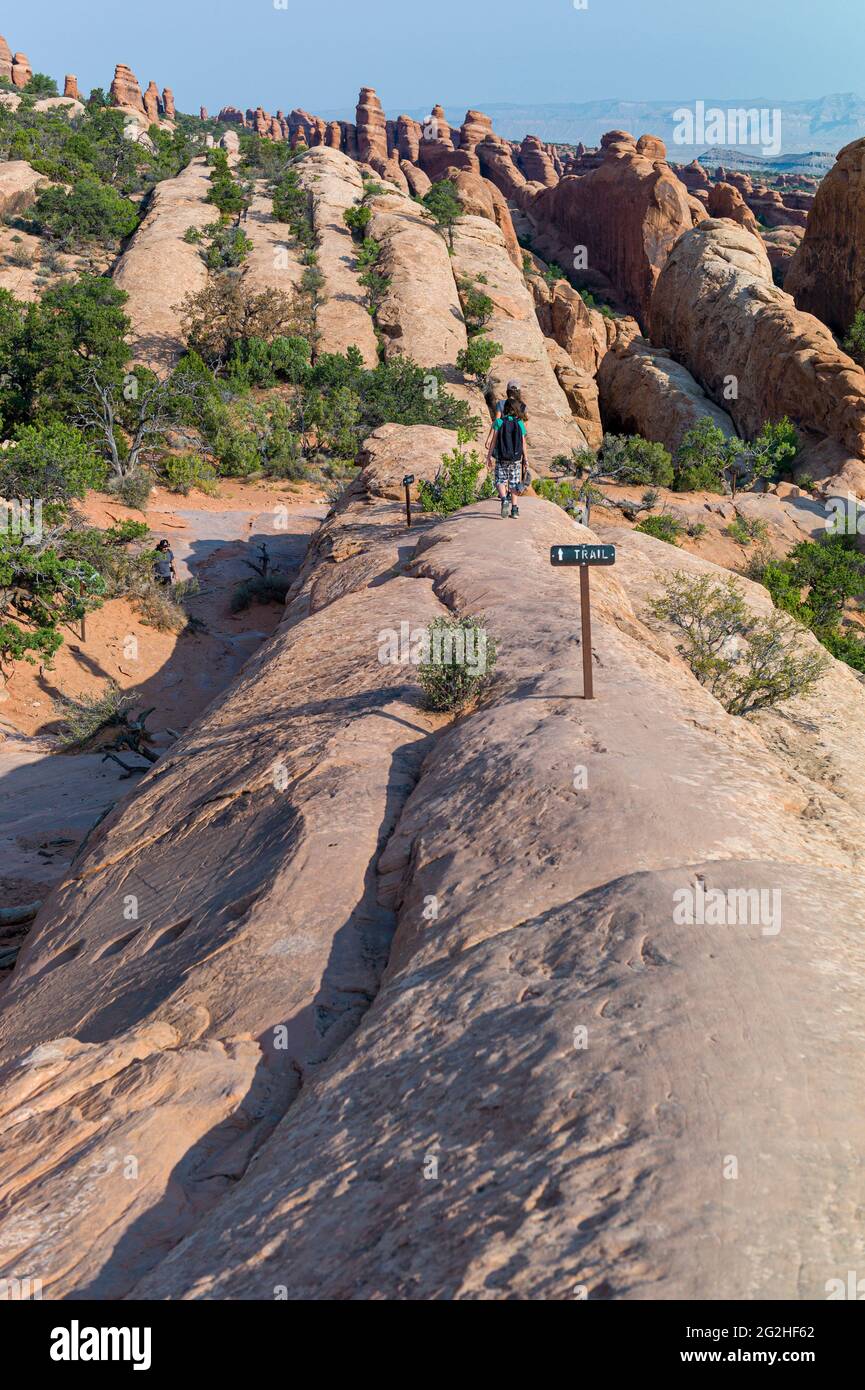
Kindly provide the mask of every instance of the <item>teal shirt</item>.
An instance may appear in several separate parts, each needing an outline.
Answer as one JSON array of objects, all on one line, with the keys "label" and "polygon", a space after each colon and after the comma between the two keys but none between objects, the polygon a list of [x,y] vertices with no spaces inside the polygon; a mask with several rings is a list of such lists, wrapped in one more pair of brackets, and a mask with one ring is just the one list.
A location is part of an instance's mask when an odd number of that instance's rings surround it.
[{"label": "teal shirt", "polygon": [[[523,420],[519,420],[518,423],[523,437],[525,437],[527,432],[526,429],[526,424]],[[501,428],[503,417],[499,416],[494,422],[494,427],[497,431]]]}]

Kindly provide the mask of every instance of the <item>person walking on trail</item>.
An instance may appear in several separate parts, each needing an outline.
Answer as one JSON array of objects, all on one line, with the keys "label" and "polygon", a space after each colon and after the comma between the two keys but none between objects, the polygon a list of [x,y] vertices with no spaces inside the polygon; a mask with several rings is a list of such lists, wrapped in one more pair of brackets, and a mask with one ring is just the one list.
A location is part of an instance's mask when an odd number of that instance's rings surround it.
[{"label": "person walking on trail", "polygon": [[161,539],[157,545],[154,563],[154,576],[157,583],[163,586],[170,586],[176,577],[174,557],[167,539]]},{"label": "person walking on trail", "polygon": [[516,499],[525,491],[528,480],[526,445],[526,410],[520,394],[518,383],[508,383],[508,394],[505,400],[499,403],[488,445],[488,467],[495,458],[494,480],[501,503],[501,518],[519,518],[519,508]]}]

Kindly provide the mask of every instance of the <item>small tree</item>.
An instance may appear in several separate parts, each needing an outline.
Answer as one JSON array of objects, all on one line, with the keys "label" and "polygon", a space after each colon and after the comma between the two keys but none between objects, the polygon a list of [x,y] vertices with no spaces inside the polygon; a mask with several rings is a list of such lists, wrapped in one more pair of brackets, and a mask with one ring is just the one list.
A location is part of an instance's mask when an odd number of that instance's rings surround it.
[{"label": "small tree", "polygon": [[113,188],[90,177],[77,179],[71,189],[51,186],[40,194],[29,213],[30,222],[40,234],[58,241],[63,246],[74,246],[94,242],[111,245],[131,235],[138,225],[139,212],[135,204],[123,197]]},{"label": "small tree", "polygon": [[100,486],[104,480],[105,467],[90,443],[77,427],[56,421],[20,427],[14,445],[0,454],[0,495],[8,499],[38,499],[49,506],[49,518],[61,516],[73,500],[83,498],[88,489]]},{"label": "small tree", "polygon": [[366,237],[367,230],[372,218],[372,210],[368,206],[360,205],[347,208],[343,215],[343,219],[356,241],[363,242]]},{"label": "small tree", "polygon": [[494,360],[503,350],[501,345],[488,338],[478,336],[470,339],[466,348],[459,351],[456,357],[456,368],[468,376],[473,376],[482,387],[486,383]]},{"label": "small tree", "polygon": [[726,473],[736,467],[745,447],[739,438],[726,436],[709,415],[704,417],[682,436],[675,458],[675,488],[679,491],[704,491],[723,493],[727,490]]},{"label": "small tree", "polygon": [[282,291],[266,291],[256,294],[246,289],[242,282],[230,274],[213,277],[201,291],[188,294],[179,306],[180,319],[189,347],[200,355],[204,362],[218,371],[227,363],[234,342],[256,337],[270,343],[274,338],[292,334],[296,321],[296,302]]},{"label": "small tree", "polygon": [[449,248],[453,250],[454,228],[463,211],[454,183],[450,180],[446,179],[433,184],[422,200],[423,204],[432,215],[448,242]]},{"label": "small tree", "polygon": [[461,305],[465,321],[467,333],[471,336],[481,333],[490,321],[494,311],[494,304],[492,299],[477,288],[470,280],[463,278],[458,283]]},{"label": "small tree", "polygon": [[819,653],[801,651],[801,628],[789,617],[776,611],[764,619],[751,612],[734,577],[719,582],[711,575],[691,575],[679,571],[667,579],[662,595],[651,602],[650,611],[656,619],[669,624],[681,634],[679,649],[697,679],[710,690],[730,714],[743,716],[811,692],[824,676],[829,661]]}]

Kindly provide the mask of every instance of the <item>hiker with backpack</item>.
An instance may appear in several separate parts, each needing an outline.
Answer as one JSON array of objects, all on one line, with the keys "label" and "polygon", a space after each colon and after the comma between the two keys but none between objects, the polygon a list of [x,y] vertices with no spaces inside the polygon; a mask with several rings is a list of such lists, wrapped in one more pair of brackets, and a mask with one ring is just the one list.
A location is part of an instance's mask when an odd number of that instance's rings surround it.
[{"label": "hiker with backpack", "polygon": [[528,479],[526,448],[526,407],[521,395],[519,382],[508,382],[506,400],[497,403],[497,414],[492,426],[488,447],[488,467],[495,458],[494,480],[501,503],[501,518],[519,518],[519,508],[515,499],[526,490]]}]

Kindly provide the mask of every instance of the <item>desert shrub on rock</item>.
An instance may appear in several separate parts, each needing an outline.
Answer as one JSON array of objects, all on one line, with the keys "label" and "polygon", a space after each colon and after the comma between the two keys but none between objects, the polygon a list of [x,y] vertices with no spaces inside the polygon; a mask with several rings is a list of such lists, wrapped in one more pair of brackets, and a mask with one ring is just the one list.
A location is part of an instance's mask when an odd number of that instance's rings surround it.
[{"label": "desert shrub on rock", "polygon": [[696,677],[735,716],[745,716],[815,690],[829,664],[821,654],[803,648],[801,626],[780,611],[763,618],[748,607],[737,579],[719,580],[710,575],[693,576],[680,571],[664,580],[663,593],[651,602],[650,610],[655,619],[672,627],[681,636],[678,649]]},{"label": "desert shrub on rock", "polygon": [[79,248],[91,241],[111,247],[130,236],[139,224],[139,212],[136,205],[109,186],[87,177],[78,180],[71,189],[50,187],[41,192],[29,212],[29,223],[39,234],[50,237],[66,248]]},{"label": "desert shrub on rock", "polygon": [[466,349],[462,349],[457,353],[455,364],[458,370],[473,378],[482,386],[486,384],[494,359],[503,352],[501,344],[482,336],[477,336],[469,339]]},{"label": "desert shrub on rock", "polygon": [[443,456],[441,467],[434,481],[421,480],[418,487],[419,502],[422,508],[440,515],[448,515],[479,500],[492,497],[495,491],[490,480],[486,477],[483,483],[478,482],[484,465],[476,450],[467,453],[459,444],[450,454]]},{"label": "desert shrub on rock", "polygon": [[818,542],[804,541],[795,546],[783,560],[770,558],[762,567],[761,580],[767,588],[776,606],[810,629],[833,655],[858,670],[865,670],[865,644],[857,627],[842,628],[845,606],[849,600],[861,598],[865,592],[865,558],[857,551],[854,536],[829,536]]},{"label": "desert shrub on rock", "polygon": [[451,180],[446,179],[435,182],[421,200],[424,206],[432,215],[438,227],[447,240],[449,248],[453,249],[454,228],[463,211],[455,185]]},{"label": "desert shrub on rock", "polygon": [[635,527],[636,531],[647,534],[674,546],[678,544],[680,536],[684,533],[685,529],[684,523],[668,513],[661,513],[644,517]]},{"label": "desert shrub on rock", "polygon": [[489,682],[495,667],[497,658],[496,642],[487,632],[483,622],[475,618],[436,618],[427,629],[424,658],[419,665],[419,678],[426,706],[433,711],[454,713],[463,709],[477,698]]}]

